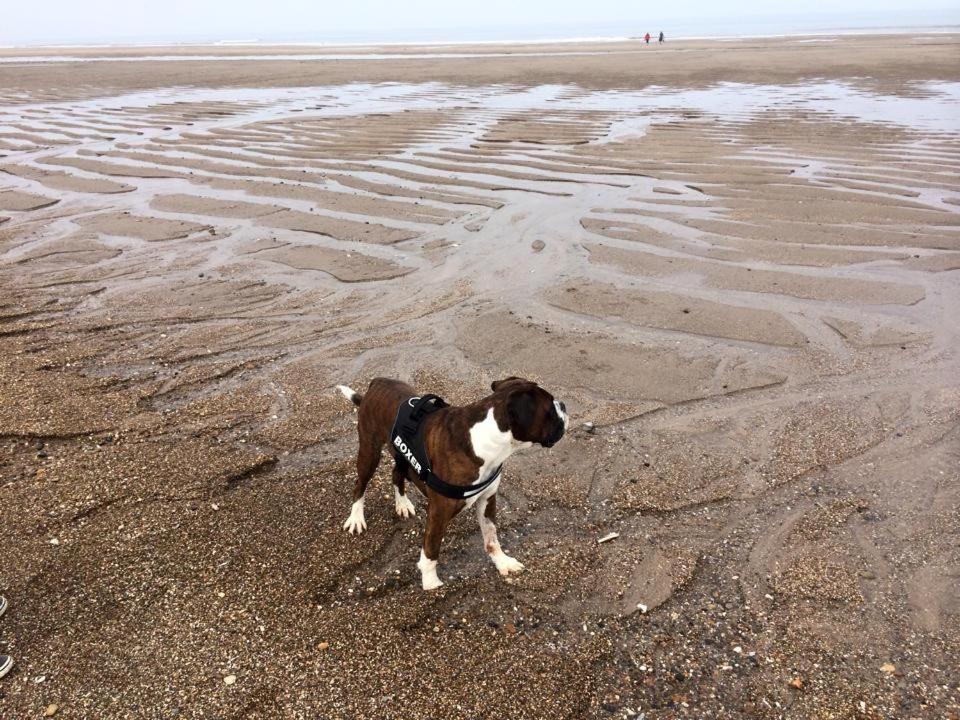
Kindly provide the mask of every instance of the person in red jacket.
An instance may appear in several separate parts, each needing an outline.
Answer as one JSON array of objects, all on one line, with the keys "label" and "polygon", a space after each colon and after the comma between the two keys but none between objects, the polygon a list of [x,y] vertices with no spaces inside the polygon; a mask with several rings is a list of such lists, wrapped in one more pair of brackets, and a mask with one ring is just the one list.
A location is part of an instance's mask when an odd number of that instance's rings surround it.
[{"label": "person in red jacket", "polygon": [[649,32],[647,32],[644,37],[645,43],[648,44],[649,44],[651,37]]}]

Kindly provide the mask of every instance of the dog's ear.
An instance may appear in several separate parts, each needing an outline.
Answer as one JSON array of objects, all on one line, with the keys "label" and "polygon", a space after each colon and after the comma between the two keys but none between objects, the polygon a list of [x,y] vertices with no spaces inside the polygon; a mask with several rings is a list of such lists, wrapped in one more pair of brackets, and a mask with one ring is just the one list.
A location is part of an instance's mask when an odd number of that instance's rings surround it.
[{"label": "dog's ear", "polygon": [[510,376],[508,377],[491,383],[491,390],[495,392],[497,391],[498,387],[508,382],[521,379],[514,376]]},{"label": "dog's ear", "polygon": [[507,403],[507,413],[511,432],[516,440],[529,441],[533,439],[531,432],[536,419],[537,409],[537,399],[535,391],[530,389],[518,389],[509,395]]}]

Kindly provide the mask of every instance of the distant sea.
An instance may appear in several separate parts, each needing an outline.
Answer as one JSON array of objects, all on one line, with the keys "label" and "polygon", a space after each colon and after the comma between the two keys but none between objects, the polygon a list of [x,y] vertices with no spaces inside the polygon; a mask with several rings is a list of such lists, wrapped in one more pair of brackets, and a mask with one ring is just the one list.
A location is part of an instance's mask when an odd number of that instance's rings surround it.
[{"label": "distant sea", "polygon": [[551,42],[578,40],[622,40],[641,37],[648,31],[654,37],[662,30],[668,39],[701,39],[882,33],[922,34],[944,32],[960,32],[960,3],[957,10],[917,14],[907,11],[848,16],[805,13],[796,17],[753,17],[726,20],[713,18],[678,22],[651,17],[650,22],[611,22],[580,24],[552,24],[548,22],[534,26],[501,26],[491,25],[454,28],[402,28],[372,27],[354,32],[328,32],[303,28],[290,32],[231,37],[202,33],[185,33],[175,37],[158,35],[152,36],[91,38],[87,43],[65,38],[39,38],[13,44],[0,27],[0,45],[5,47],[41,45],[70,46],[215,44],[380,45]]}]

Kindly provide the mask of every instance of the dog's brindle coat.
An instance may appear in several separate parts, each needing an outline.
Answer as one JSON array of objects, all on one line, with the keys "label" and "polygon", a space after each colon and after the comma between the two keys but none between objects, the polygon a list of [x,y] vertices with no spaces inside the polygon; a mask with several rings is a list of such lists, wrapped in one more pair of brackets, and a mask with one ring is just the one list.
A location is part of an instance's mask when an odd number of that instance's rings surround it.
[{"label": "dog's brindle coat", "polygon": [[[424,444],[434,472],[448,484],[467,486],[483,481],[514,451],[536,444],[550,447],[562,438],[568,422],[565,406],[537,384],[521,378],[512,377],[491,383],[493,394],[466,406],[441,408],[424,419]],[[359,406],[357,476],[351,513],[344,525],[347,531],[359,533],[366,529],[363,507],[366,486],[379,465],[383,446],[389,443],[394,458],[393,479],[397,514],[403,517],[414,515],[414,507],[405,493],[405,480],[413,482],[428,499],[426,529],[419,563],[424,589],[434,589],[443,584],[437,576],[437,561],[442,538],[451,520],[463,509],[475,503],[486,551],[502,576],[522,570],[523,565],[503,552],[498,541],[496,527],[496,494],[500,480],[495,481],[479,495],[465,500],[452,499],[438,493],[425,484],[390,442],[398,406],[418,394],[411,386],[397,380],[376,378],[363,396],[342,385],[337,387],[346,397]]]}]

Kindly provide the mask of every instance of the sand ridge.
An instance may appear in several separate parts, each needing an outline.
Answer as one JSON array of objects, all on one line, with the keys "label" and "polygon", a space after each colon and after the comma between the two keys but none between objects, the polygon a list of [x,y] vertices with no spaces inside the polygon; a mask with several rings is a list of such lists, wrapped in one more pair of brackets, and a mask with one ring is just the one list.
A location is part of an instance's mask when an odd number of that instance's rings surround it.
[{"label": "sand ridge", "polygon": [[[960,639],[956,554],[960,497],[958,274],[960,211],[957,36],[851,37],[807,45],[785,39],[672,43],[647,50],[634,43],[469,49],[485,57],[424,57],[413,47],[390,59],[311,60],[314,49],[257,49],[298,58],[247,58],[248,48],[163,49],[218,59],[132,60],[156,49],[71,49],[86,61],[0,63],[0,502],[0,519],[16,550],[0,553],[0,588],[13,602],[0,633],[0,651],[16,654],[17,668],[0,686],[0,717],[30,717],[55,702],[64,716],[420,718],[940,718],[959,713],[955,648]],[[444,545],[439,593],[423,594],[414,569],[425,503],[411,521],[394,518],[387,462],[381,465],[367,501],[369,530],[359,541],[342,533],[355,460],[355,414],[332,387],[395,375],[457,403],[481,397],[491,381],[514,373],[536,378],[567,403],[575,423],[562,443],[511,458],[498,503],[502,542],[528,569],[507,583],[488,566],[472,516],[456,519]]]}]

